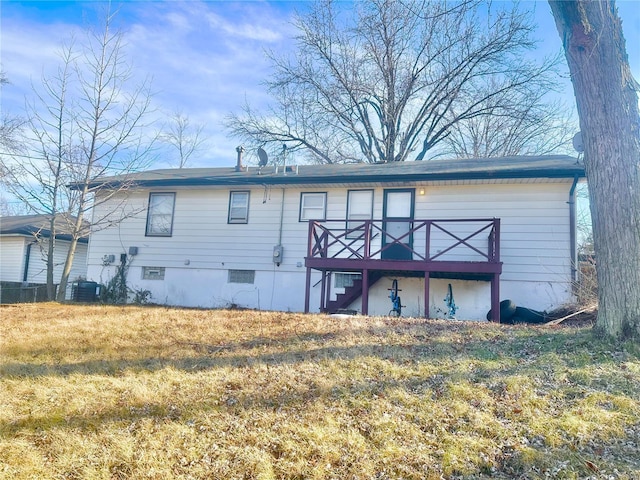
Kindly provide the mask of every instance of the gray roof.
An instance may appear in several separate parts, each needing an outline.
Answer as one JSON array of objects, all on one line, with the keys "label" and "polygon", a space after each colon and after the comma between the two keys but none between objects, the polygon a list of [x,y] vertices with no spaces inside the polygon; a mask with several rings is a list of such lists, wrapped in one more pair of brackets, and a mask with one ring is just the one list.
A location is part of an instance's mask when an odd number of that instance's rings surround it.
[{"label": "gray roof", "polygon": [[572,178],[585,176],[584,165],[575,158],[564,155],[551,155],[547,156],[520,156],[495,158],[418,161],[372,164],[366,163],[287,166],[286,175],[280,165],[277,174],[274,166],[270,165],[260,169],[256,166],[245,167],[242,171],[236,171],[235,167],[205,168],[162,169],[136,173],[125,176],[104,177],[93,182],[92,187],[103,185],[116,187],[126,183],[149,187],[214,185],[241,186],[260,185],[351,184],[461,180],[542,178]]},{"label": "gray roof", "polygon": [[[24,215],[22,216],[6,216],[0,217],[0,235],[21,235],[32,236],[37,235],[40,237],[49,238],[51,234],[50,227],[50,215]],[[57,239],[66,240],[71,240],[71,230],[68,223],[62,216],[56,218]],[[84,236],[77,240],[82,243],[88,243],[88,237]],[[75,221],[75,217],[71,217],[70,221]]]}]

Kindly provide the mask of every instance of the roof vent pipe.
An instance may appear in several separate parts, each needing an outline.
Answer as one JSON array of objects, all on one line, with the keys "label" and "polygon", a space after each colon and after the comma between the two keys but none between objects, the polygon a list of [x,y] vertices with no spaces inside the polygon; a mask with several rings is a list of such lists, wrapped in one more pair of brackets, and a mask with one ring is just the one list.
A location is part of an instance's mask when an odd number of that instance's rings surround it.
[{"label": "roof vent pipe", "polygon": [[239,172],[243,170],[242,159],[242,155],[244,151],[244,147],[241,145],[236,148],[237,156],[237,164],[235,168],[235,172]]}]

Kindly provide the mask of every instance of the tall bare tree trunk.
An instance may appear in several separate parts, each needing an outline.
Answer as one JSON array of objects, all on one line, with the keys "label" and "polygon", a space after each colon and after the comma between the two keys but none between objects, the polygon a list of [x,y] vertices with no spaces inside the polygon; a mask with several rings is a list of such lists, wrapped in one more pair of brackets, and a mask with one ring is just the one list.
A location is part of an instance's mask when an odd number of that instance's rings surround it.
[{"label": "tall bare tree trunk", "polygon": [[71,240],[62,273],[59,286],[58,285],[57,298],[56,296],[57,301],[62,302],[66,299],[66,292],[68,284],[69,278],[75,257],[76,250],[78,241],[78,237],[74,235]]},{"label": "tall bare tree trunk", "polygon": [[589,187],[599,290],[599,310],[596,329],[613,337],[640,340],[640,113],[638,107],[637,83],[631,76],[620,19],[613,0],[550,1],[550,5],[563,43],[574,88],[585,151],[584,158]]},{"label": "tall bare tree trunk", "polygon": [[47,266],[46,277],[47,300],[51,301],[56,299],[56,293],[54,277],[54,256],[56,241],[56,236],[55,213],[50,221],[50,234],[47,247],[46,268]]},{"label": "tall bare tree trunk", "polygon": [[[67,287],[75,256],[78,240],[83,231],[83,211],[86,206],[86,201],[88,188],[87,186],[88,178],[87,176],[78,201],[78,215],[76,216],[75,223],[72,227],[72,236],[59,284],[57,296],[57,301],[61,302],[65,300]],[[90,166],[87,170],[87,174],[90,174],[91,169]]]}]

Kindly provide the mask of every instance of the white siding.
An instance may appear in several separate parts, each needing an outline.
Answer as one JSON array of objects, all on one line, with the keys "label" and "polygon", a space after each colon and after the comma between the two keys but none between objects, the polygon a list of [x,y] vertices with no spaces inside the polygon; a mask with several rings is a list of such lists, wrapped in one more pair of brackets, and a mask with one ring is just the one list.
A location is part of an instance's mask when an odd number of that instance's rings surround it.
[{"label": "white siding", "polygon": [[501,259],[503,263],[503,272],[501,282],[511,281],[548,282],[568,282],[570,277],[570,255],[569,208],[567,204],[570,184],[555,184],[505,185],[474,185],[452,188],[447,187],[427,188],[424,196],[416,195],[416,218],[501,218]]},{"label": "white siding", "polygon": [[[169,188],[154,191],[177,192],[172,237],[145,237],[146,210],[110,228],[92,233],[88,259],[88,279],[106,284],[116,267],[103,265],[104,255],[114,255],[116,260],[132,246],[138,247],[138,254],[130,259],[129,285],[133,288],[150,289],[155,302],[180,305],[209,307],[233,304],[258,308],[301,311],[304,307],[305,261],[308,223],[298,221],[301,192],[327,192],[327,219],[342,219],[346,218],[347,188],[287,188],[284,193],[282,228],[280,232],[283,189],[251,187],[248,224],[227,224],[229,190],[203,187]],[[415,219],[478,218],[501,218],[501,259],[504,263],[501,279],[502,298],[513,298],[516,303],[534,308],[547,308],[570,299],[569,207],[567,203],[570,181],[553,183],[514,183],[426,186],[424,196],[416,189]],[[465,318],[484,318],[489,305],[489,287],[487,282],[458,282],[454,288]],[[422,279],[404,281],[403,303],[411,299],[411,309],[424,311]],[[383,279],[371,293],[370,313],[386,314],[389,309],[387,284]],[[227,269],[256,270],[255,284],[227,284]],[[442,304],[448,282],[433,280],[431,314]],[[130,193],[129,207],[132,211],[146,209],[149,190]],[[165,280],[142,280],[142,266],[166,267]],[[381,219],[383,210],[383,188],[374,188],[374,218]],[[272,261],[273,247],[280,243],[285,247],[282,262],[278,267]],[[319,287],[315,287],[311,304],[312,310],[317,310]],[[95,215],[103,216],[110,208],[108,204],[97,207]],[[319,278],[319,274],[313,272],[312,286]]]},{"label": "white siding", "polygon": [[[280,209],[281,191],[271,191],[271,199],[264,203],[262,190],[251,190],[248,224],[227,224],[229,190],[177,190],[172,237],[157,237],[145,236],[146,212],[142,212],[134,218],[128,219],[111,228],[93,234],[88,262],[91,265],[102,264],[103,255],[115,255],[117,264],[121,253],[127,253],[130,246],[138,246],[139,254],[132,259],[136,266],[161,266],[181,269],[187,260],[189,269],[272,269],[272,249],[278,242],[278,230]],[[132,201],[140,205],[146,205],[148,192],[132,195]],[[305,233],[302,242],[306,241],[306,226],[300,224],[299,231]],[[285,209],[285,223],[290,222],[288,209]],[[285,261],[289,255],[285,246]],[[296,195],[295,204],[299,201]]]},{"label": "white siding", "polygon": [[[31,243],[34,239],[21,236],[2,236],[0,240],[0,281],[23,282],[24,264],[26,259],[27,245]],[[44,239],[37,243],[32,244],[30,249],[27,282],[32,283],[46,283],[46,257],[48,245],[48,239]],[[86,276],[87,245],[79,242],[70,277],[70,281]],[[59,283],[69,245],[68,241],[57,240],[54,256],[54,283]]]},{"label": "white siding", "polygon": [[73,265],[72,263],[72,269],[70,273],[69,280],[74,281],[80,279],[86,279],[87,273],[87,257],[88,245],[84,243],[77,244]]},{"label": "white siding", "polygon": [[[46,239],[37,244],[32,246],[28,271],[28,282],[46,284],[46,260],[48,245],[48,240]],[[71,272],[69,276],[69,282],[86,277],[86,269],[87,245],[83,243],[78,243],[77,245]],[[54,253],[54,283],[59,284],[67,254],[70,242],[57,239]]]},{"label": "white siding", "polygon": [[[48,240],[44,240],[31,246],[31,250],[29,258],[28,272],[27,281],[31,283],[46,283],[46,259],[48,244]],[[61,248],[57,248],[54,254],[54,265],[60,262],[60,252]]]},{"label": "white siding", "polygon": [[25,255],[25,249],[26,239],[22,236],[0,236],[0,281],[15,282],[21,282],[23,278],[23,274]]}]

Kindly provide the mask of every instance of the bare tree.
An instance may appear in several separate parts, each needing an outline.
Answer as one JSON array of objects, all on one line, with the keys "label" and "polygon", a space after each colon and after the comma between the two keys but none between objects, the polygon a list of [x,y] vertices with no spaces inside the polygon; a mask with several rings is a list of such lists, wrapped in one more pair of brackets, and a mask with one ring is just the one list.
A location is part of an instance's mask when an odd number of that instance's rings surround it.
[{"label": "bare tree", "polygon": [[482,0],[440,1],[371,0],[346,6],[347,12],[340,10],[345,4],[326,0],[314,3],[307,15],[297,17],[297,53],[290,59],[271,55],[275,72],[266,84],[275,101],[267,113],[261,114],[247,105],[242,114],[231,114],[226,121],[230,132],[248,145],[281,144],[286,141],[290,150],[302,149],[315,160],[330,163],[340,161],[389,162],[428,158],[458,122],[492,114],[498,108],[505,109],[508,92],[521,91],[547,84],[556,64],[555,58],[538,65],[527,62],[524,53],[536,45],[532,38],[533,26],[529,16],[510,3],[488,4]]},{"label": "bare tree", "polygon": [[599,308],[596,329],[612,337],[640,341],[640,114],[638,106],[638,93],[640,87],[631,75],[620,18],[613,0],[549,1],[563,44],[573,83],[584,146],[584,159],[589,188],[598,284]]},{"label": "bare tree", "polygon": [[[2,118],[0,118],[0,159],[6,155],[18,152],[20,148],[19,134],[20,134],[24,124],[24,120],[19,117],[2,112]],[[5,167],[4,161],[0,160],[0,216],[9,216],[21,213],[21,209],[11,204],[10,199],[6,197],[3,190],[7,183],[7,177],[9,173]],[[10,83],[4,71],[0,70],[0,93]]]},{"label": "bare tree", "polygon": [[167,129],[169,130],[160,135],[160,139],[173,147],[177,150],[178,157],[177,168],[184,168],[187,164],[191,156],[201,148],[206,140],[202,137],[203,125],[192,125],[188,116],[177,110],[171,117]]},{"label": "bare tree", "polygon": [[[6,155],[15,153],[19,151],[21,144],[19,139],[24,123],[23,119],[14,115],[10,115],[3,111],[0,120],[0,158]],[[20,208],[10,203],[10,199],[6,197],[1,189],[7,185],[7,177],[9,173],[5,167],[4,162],[0,160],[0,216],[7,216],[16,215],[22,213]],[[0,93],[10,83],[4,71],[0,70]]]},{"label": "bare tree", "polygon": [[572,138],[579,129],[570,109],[564,102],[547,99],[550,91],[554,89],[554,83],[550,80],[547,85],[539,82],[504,93],[500,97],[488,98],[484,103],[486,114],[460,120],[454,124],[438,149],[438,156],[462,158],[480,158],[525,155],[543,155],[562,152],[573,153]]},{"label": "bare tree", "polygon": [[16,201],[14,202],[3,194],[0,193],[0,216],[14,216],[26,214],[25,210],[22,208],[21,202]]},{"label": "bare tree", "polygon": [[[3,112],[0,121],[0,152],[16,152],[20,147],[19,134],[25,122],[23,118]],[[10,83],[4,71],[0,71],[0,89],[4,89],[4,87]]]},{"label": "bare tree", "polygon": [[[34,87],[35,101],[30,104],[28,123],[31,137],[26,154],[3,160],[4,168],[8,174],[10,191],[26,203],[33,212],[47,214],[50,219],[50,239],[47,256],[47,285],[53,289],[53,252],[56,234],[65,220],[64,230],[71,238],[57,293],[57,300],[64,300],[78,240],[88,234],[89,228],[98,228],[106,222],[106,217],[88,219],[91,208],[128,188],[126,175],[148,166],[153,138],[145,138],[144,119],[149,110],[150,96],[146,81],[130,89],[131,69],[125,58],[122,33],[110,29],[114,14],[106,13],[103,27],[96,31],[87,31],[86,40],[76,48],[74,42],[62,48],[57,74],[43,77],[40,91]],[[105,190],[97,179],[107,175],[121,175],[125,181],[121,188]],[[118,218],[124,218],[131,213],[120,203],[115,209],[120,212]]]},{"label": "bare tree", "polygon": [[[47,296],[49,300],[55,299],[56,293],[54,279],[54,256],[58,227],[69,218],[62,216],[70,202],[65,184],[73,180],[65,166],[69,161],[71,145],[71,119],[67,111],[68,93],[70,86],[74,57],[72,44],[62,47],[59,53],[61,62],[57,69],[56,73],[47,78],[42,78],[42,92],[34,91],[37,102],[28,103],[28,129],[33,135],[32,152],[25,143],[18,156],[9,157],[9,161],[3,160],[5,175],[5,183],[12,195],[22,201],[31,212],[47,215],[48,220],[49,237],[46,247],[46,262]],[[41,105],[46,109],[41,113],[39,109]]]}]

